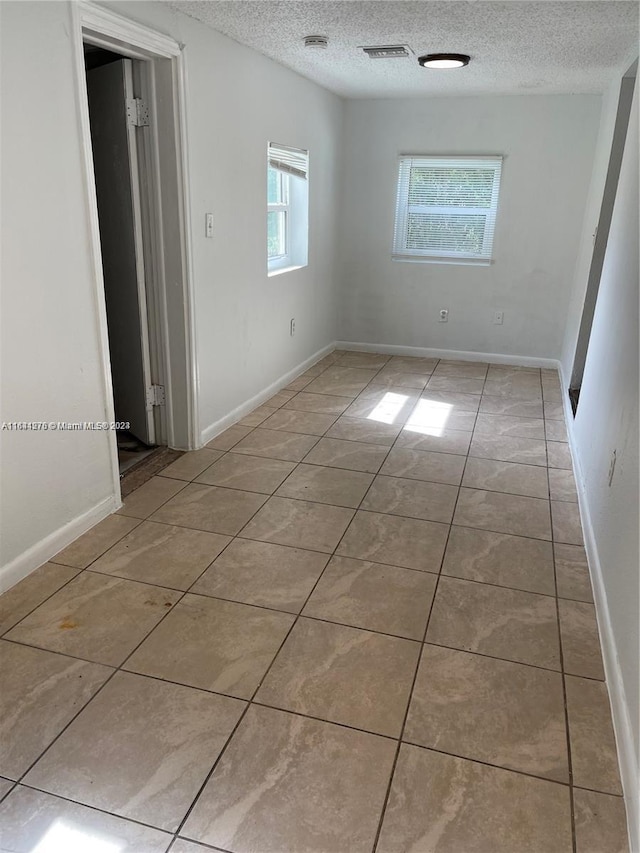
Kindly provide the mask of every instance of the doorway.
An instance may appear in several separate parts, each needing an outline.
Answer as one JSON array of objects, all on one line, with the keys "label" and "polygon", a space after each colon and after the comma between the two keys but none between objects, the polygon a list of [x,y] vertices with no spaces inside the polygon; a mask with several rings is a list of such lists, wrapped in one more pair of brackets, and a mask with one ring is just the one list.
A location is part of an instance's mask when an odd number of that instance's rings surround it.
[{"label": "doorway", "polygon": [[636,61],[628,70],[622,79],[618,99],[616,118],[608,167],[599,218],[595,233],[591,264],[574,358],[569,389],[569,397],[574,417],[577,411],[600,283],[617,189],[636,80],[638,62]]},{"label": "doorway", "polygon": [[[102,364],[105,421],[130,423],[130,438],[149,448],[163,446],[182,451],[196,449],[201,443],[198,410],[198,380],[194,316],[187,144],[185,61],[182,46],[170,37],[93,3],[73,4],[75,64],[87,201],[87,217],[92,241],[97,335]],[[108,433],[115,504],[121,501],[120,466],[115,430]],[[94,155],[101,145],[107,148],[106,162],[116,161],[123,180],[103,176]],[[118,131],[111,150],[103,140],[115,132],[108,112],[118,116]],[[121,190],[119,205],[115,204],[116,186]],[[115,255],[109,253],[108,242],[117,247]],[[125,280],[125,255],[129,258]],[[122,209],[128,210],[128,226]]]},{"label": "doorway", "polygon": [[141,173],[149,158],[144,156],[144,148],[148,147],[149,109],[140,95],[141,79],[145,72],[144,63],[86,43],[84,49],[88,102],[99,227],[120,475],[150,454],[163,443],[165,398],[161,359],[151,357],[162,350],[161,333],[153,313],[152,248],[149,237],[154,224],[145,220],[154,216],[152,203],[143,197],[146,188],[151,186],[152,176]]}]

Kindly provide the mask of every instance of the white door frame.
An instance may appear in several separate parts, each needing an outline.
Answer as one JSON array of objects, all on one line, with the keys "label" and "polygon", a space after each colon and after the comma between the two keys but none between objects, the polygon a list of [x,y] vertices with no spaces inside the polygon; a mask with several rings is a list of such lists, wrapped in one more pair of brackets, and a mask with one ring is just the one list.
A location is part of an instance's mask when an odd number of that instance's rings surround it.
[{"label": "white door frame", "polygon": [[[159,156],[160,142],[157,124],[152,122],[152,161],[156,187],[154,202],[159,207],[157,219],[160,229],[171,216],[170,230],[156,235],[157,260],[155,274],[160,321],[159,336],[164,339],[167,444],[178,449],[194,449],[199,445],[198,384],[191,247],[186,114],[186,82],[184,48],[171,38],[99,6],[82,1],[72,4],[76,86],[96,300],[97,321],[104,387],[105,421],[115,421],[97,202],[91,140],[83,44],[88,42],[128,57],[149,61],[151,70],[149,84],[152,113],[158,86],[171,88],[169,120],[173,126],[172,143],[175,153],[173,182],[176,204],[162,206],[160,189],[163,178]],[[120,482],[116,434],[112,431],[110,435],[110,448],[115,497],[120,501]],[[172,282],[181,278],[182,289],[177,301],[168,299],[167,278]],[[164,70],[161,82],[155,77],[155,63],[163,60]]]}]

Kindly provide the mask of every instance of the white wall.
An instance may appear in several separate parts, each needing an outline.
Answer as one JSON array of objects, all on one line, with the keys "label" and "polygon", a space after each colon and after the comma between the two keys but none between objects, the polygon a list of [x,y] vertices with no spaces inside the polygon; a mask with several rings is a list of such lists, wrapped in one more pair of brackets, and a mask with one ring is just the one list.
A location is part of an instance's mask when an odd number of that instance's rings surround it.
[{"label": "white wall", "polygon": [[[198,355],[200,378],[200,417],[203,430],[334,339],[337,308],[336,249],[343,101],[280,65],[158,2],[109,2],[102,5],[167,34],[185,45],[188,79],[187,110],[191,180],[191,198]],[[309,267],[294,272],[266,278],[266,149],[269,140],[310,150],[310,228]],[[204,238],[204,212],[214,214],[214,240]],[[290,319],[296,317],[296,337],[289,337]]]},{"label": "white wall", "polygon": [[[601,101],[599,96],[524,96],[350,101],[346,113],[347,159],[343,200],[343,290],[340,329],[341,340],[554,358],[560,354],[594,152]],[[495,262],[489,267],[398,262],[390,260],[397,175],[397,158],[400,153],[463,154],[503,154],[504,161],[495,244]],[[493,311],[504,311],[504,325],[492,325]],[[449,308],[449,323],[438,323],[438,309]]]},{"label": "white wall", "polygon": [[[70,16],[66,3],[1,3],[2,121],[2,421],[105,421],[105,391],[100,365],[96,298],[91,261],[70,39]],[[87,511],[114,496],[107,435],[100,432],[1,432],[2,466],[1,565],[5,565]]]},{"label": "white wall", "polygon": [[[342,136],[343,101],[305,79],[159,3],[107,3],[111,9],[168,34],[186,46],[191,210],[199,371],[201,431],[335,339],[337,214]],[[71,8],[68,2],[7,2],[0,4],[2,16],[3,292],[3,420],[105,420],[104,392],[97,339],[97,298],[92,274],[74,73]],[[104,514],[115,505],[106,434],[100,433],[3,433],[2,565],[26,571],[58,550],[60,531],[96,506]],[[308,268],[268,279],[266,273],[266,148],[268,139],[310,149],[310,247]],[[214,240],[204,238],[204,212],[214,212]],[[289,319],[296,317],[296,337],[289,337]]]},{"label": "white wall", "polygon": [[[617,193],[602,273],[577,413],[573,425],[573,446],[577,465],[583,515],[599,600],[599,619],[610,661],[607,672],[612,697],[630,820],[636,851],[640,849],[638,782],[638,758],[640,750],[638,650],[640,646],[638,609],[640,556],[638,543],[639,495],[639,311],[638,292],[639,286],[638,89],[636,85]],[[613,480],[609,486],[609,466],[614,449],[617,457]]]}]

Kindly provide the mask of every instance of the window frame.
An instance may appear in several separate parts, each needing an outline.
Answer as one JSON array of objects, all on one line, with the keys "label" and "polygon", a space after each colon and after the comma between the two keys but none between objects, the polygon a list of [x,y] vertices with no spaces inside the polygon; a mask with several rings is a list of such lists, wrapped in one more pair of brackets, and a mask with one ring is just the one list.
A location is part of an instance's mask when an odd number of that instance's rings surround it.
[{"label": "window frame", "polygon": [[[392,259],[405,262],[486,265],[490,265],[493,261],[495,242],[495,229],[497,216],[503,159],[501,155],[416,155],[402,154],[398,159],[395,214],[392,249]],[[415,167],[432,168],[489,169],[493,171],[491,202],[489,206],[421,205],[409,204],[411,170]],[[419,249],[408,247],[409,214],[420,212],[452,216],[464,216],[482,214],[485,218],[482,248],[480,252],[447,251],[441,248]]]},{"label": "window frame", "polygon": [[[279,195],[282,201],[273,203],[267,202],[267,214],[274,212],[277,213],[284,213],[284,253],[276,255],[269,255],[269,251],[267,246],[267,256],[269,268],[276,267],[281,262],[288,262],[289,258],[290,240],[290,176],[287,174],[274,169],[279,181],[280,187]],[[268,169],[273,168],[268,165]]]},{"label": "window frame", "polygon": [[268,276],[304,267],[308,265],[309,221],[309,151],[269,142],[267,148],[267,185],[269,178],[269,170],[273,169],[280,175],[281,189],[286,186],[286,199],[277,203],[270,203],[267,190],[267,223],[269,212],[283,212],[285,217],[285,254],[269,257],[269,247],[267,238],[267,272]]}]

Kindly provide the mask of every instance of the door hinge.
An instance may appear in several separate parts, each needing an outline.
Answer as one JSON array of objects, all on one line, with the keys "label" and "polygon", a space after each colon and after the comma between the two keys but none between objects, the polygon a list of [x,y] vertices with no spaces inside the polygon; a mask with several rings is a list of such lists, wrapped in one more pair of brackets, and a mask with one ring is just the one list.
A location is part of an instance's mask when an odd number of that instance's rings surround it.
[{"label": "door hinge", "polygon": [[127,99],[127,119],[130,125],[137,127],[149,126],[149,109],[146,103],[141,98],[133,98],[131,99]]},{"label": "door hinge", "polygon": [[161,385],[153,385],[147,389],[147,406],[152,407],[165,405],[166,398],[165,395],[165,387]]}]

